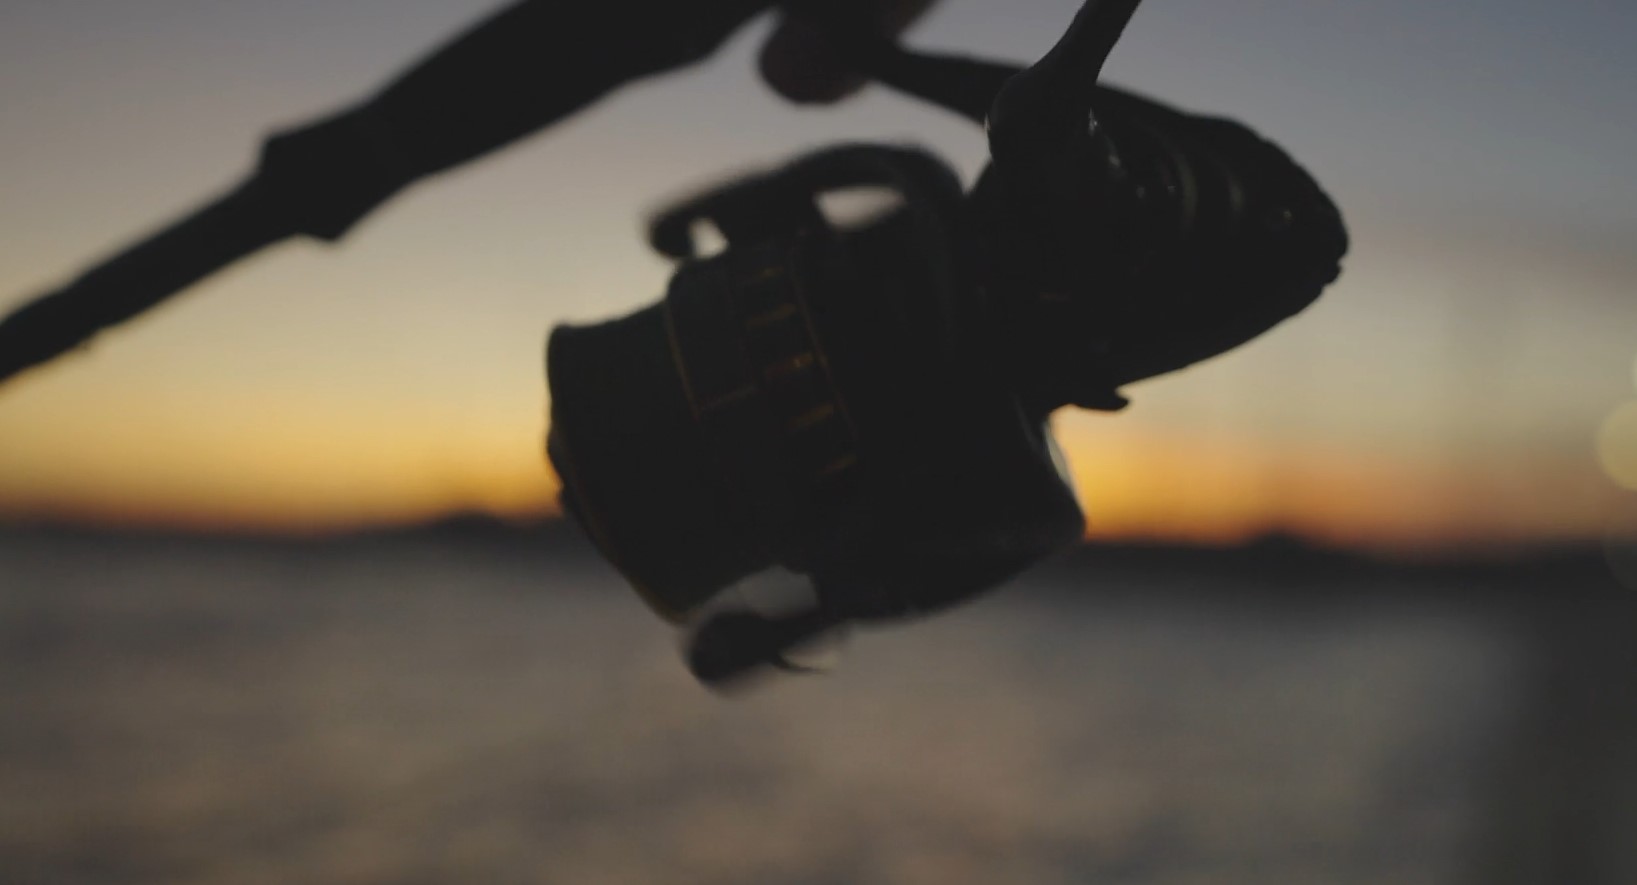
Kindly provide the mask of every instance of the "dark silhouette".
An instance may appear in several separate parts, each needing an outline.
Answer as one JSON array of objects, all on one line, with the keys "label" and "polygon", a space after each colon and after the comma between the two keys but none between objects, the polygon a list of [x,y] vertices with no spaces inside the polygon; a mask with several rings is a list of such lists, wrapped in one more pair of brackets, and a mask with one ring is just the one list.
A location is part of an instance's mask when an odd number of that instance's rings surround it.
[{"label": "dark silhouette", "polygon": [[850,86],[850,73],[816,44],[809,6],[824,11],[825,21],[865,33],[901,31],[929,0],[853,0],[782,4],[774,0],[635,0],[574,5],[571,13],[548,0],[525,0],[505,8],[436,52],[362,104],[307,126],[275,135],[266,142],[258,169],[249,179],[199,210],[89,270],[66,287],[27,304],[0,323],[0,381],[79,346],[101,330],[130,319],[234,261],[274,243],[297,235],[335,242],[366,214],[415,181],[481,156],[566,117],[623,84],[702,60],[749,19],[777,5],[789,7],[762,63],[770,84],[792,100],[821,101],[842,97]]},{"label": "dark silhouette", "polygon": [[[769,0],[630,2],[577,7],[572,29],[555,3],[518,2],[476,26],[361,105],[267,141],[257,173],[224,197],[0,322],[0,379],[68,350],[249,253],[295,234],[333,242],[401,188],[560,120],[623,83],[702,59],[747,20],[777,4],[788,18],[762,57],[768,82],[792,100],[833,100],[864,74],[986,125],[993,161],[969,195],[944,163],[917,150],[858,145],[829,149],[685,201],[653,222],[653,245],[684,262],[663,302],[618,321],[554,332],[548,357],[554,409],[549,451],[564,481],[564,504],[662,615],[683,621],[726,584],[776,563],[813,578],[818,606],[782,622],[736,612],[705,626],[694,649],[694,672],[712,682],[782,659],[783,649],[841,623],[933,611],[986,590],[1082,536],[1083,519],[1045,421],[1063,405],[1115,411],[1125,404],[1118,387],[1188,365],[1242,344],[1309,304],[1337,275],[1347,241],[1338,211],[1310,177],[1277,148],[1236,122],[1190,115],[1097,83],[1101,69],[1139,0],[1087,1],[1060,42],[1033,67],[905,52],[893,39],[928,0],[774,3]],[[820,193],[862,185],[893,190],[903,208],[850,230],[829,224],[815,204]],[[695,257],[690,230],[700,220],[716,224],[731,247],[711,260]]]},{"label": "dark silhouette", "polygon": [[[1046,418],[1063,405],[1117,411],[1121,385],[1174,370],[1240,345],[1308,305],[1337,275],[1347,241],[1338,212],[1312,179],[1279,150],[1235,122],[1192,116],[1096,83],[1099,70],[1138,2],[1091,0],[1053,50],[1027,72],[996,63],[915,55],[855,31],[841,41],[847,54],[875,77],[986,123],[993,161],[969,196],[941,161],[911,149],[853,145],[817,152],[778,170],[733,181],[660,214],[651,228],[654,247],[684,261],[663,301],[618,320],[554,331],[547,354],[554,412],[548,449],[564,484],[564,506],[663,617],[687,621],[724,586],[776,564],[812,578],[817,605],[779,618],[732,610],[709,617],[695,636],[689,664],[703,681],[724,682],[763,664],[784,665],[783,651],[835,626],[932,612],[987,590],[1083,536],[1083,516],[1055,452]],[[852,228],[834,226],[819,212],[818,194],[850,187],[886,188],[903,201],[900,209]],[[696,257],[691,231],[701,220],[714,224],[729,244],[720,256]]]}]

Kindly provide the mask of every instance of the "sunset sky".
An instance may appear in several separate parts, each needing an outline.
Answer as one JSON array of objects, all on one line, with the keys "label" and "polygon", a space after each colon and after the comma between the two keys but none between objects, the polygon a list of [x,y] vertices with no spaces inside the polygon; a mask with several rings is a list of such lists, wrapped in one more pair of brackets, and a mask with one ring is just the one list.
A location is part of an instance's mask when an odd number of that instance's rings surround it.
[{"label": "sunset sky", "polygon": [[[1095,536],[1229,540],[1277,528],[1364,547],[1593,537],[1637,515],[1637,56],[1637,8],[1629,4],[1456,0],[1363,2],[1147,0],[1108,65],[1109,80],[1189,108],[1238,117],[1285,146],[1323,182],[1347,216],[1354,243],[1341,279],[1312,309],[1235,353],[1126,390],[1135,403],[1124,415],[1062,414],[1057,423]],[[783,105],[754,75],[754,54],[768,24],[758,20],[704,66],[625,89],[561,127],[410,190],[361,225],[336,249],[296,241],[242,263],[78,355],[0,387],[0,517],[304,531],[406,521],[464,509],[523,515],[549,510],[555,486],[540,451],[545,425],[544,340],[551,325],[622,314],[659,296],[671,271],[640,239],[641,221],[669,195],[833,141],[867,139],[926,144],[973,177],[986,159],[983,137],[967,122],[877,89],[831,109]],[[248,170],[263,135],[351,102],[497,4],[480,0],[285,0],[278,2],[78,0],[0,5],[0,307],[19,303],[230,184]],[[1074,14],[1075,0],[945,0],[908,38],[916,45],[1027,61],[1046,51]]]}]

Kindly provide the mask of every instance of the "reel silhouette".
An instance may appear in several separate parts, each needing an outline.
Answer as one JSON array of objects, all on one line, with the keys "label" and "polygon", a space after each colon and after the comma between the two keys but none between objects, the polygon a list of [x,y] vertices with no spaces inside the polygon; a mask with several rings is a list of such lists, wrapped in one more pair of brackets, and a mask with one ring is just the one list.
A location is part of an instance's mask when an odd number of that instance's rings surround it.
[{"label": "reel silhouette", "polygon": [[[849,50],[881,80],[986,121],[993,160],[969,195],[936,157],[901,147],[849,145],[813,153],[772,172],[731,182],[661,213],[651,230],[654,247],[682,262],[663,300],[621,319],[554,331],[547,351],[554,413],[547,449],[564,483],[564,506],[662,617],[684,623],[727,585],[775,565],[811,577],[816,603],[807,610],[772,617],[741,608],[710,613],[692,636],[689,666],[705,683],[725,683],[765,666],[788,667],[786,651],[835,626],[932,613],[991,588],[1083,535],[1083,517],[1046,422],[1063,405],[1114,411],[1126,405],[1118,387],[1197,362],[1243,343],[1308,305],[1338,274],[1347,239],[1338,212],[1312,179],[1275,147],[1237,123],[1186,114],[1095,83],[1103,61],[1137,4],[1093,1],[1049,54],[1027,71],[982,62],[912,55],[889,45],[855,42]],[[817,207],[823,193],[860,187],[886,188],[902,207],[852,229],[831,224]],[[718,256],[695,257],[690,230],[701,220],[715,224],[729,244]]]},{"label": "reel silhouette", "polygon": [[[778,4],[827,22],[836,50],[874,79],[957,112],[985,126],[993,160],[969,194],[943,162],[917,149],[862,144],[827,149],[701,194],[655,219],[652,244],[681,263],[663,300],[618,321],[554,330],[547,351],[554,414],[547,450],[564,481],[563,505],[663,617],[686,623],[728,584],[775,564],[810,577],[817,602],[808,610],[771,618],[742,610],[713,613],[694,634],[689,664],[703,681],[718,683],[785,660],[787,650],[839,625],[925,614],[983,592],[1082,536],[1083,518],[1046,424],[1060,407],[1123,408],[1121,386],[1183,367],[1242,344],[1309,304],[1336,276],[1348,243],[1339,212],[1311,178],[1278,148],[1232,121],[1191,115],[1096,82],[1138,0],[1088,0],[1054,48],[1031,68],[910,52],[879,36],[858,5],[818,0],[721,0],[650,4],[636,23],[622,5],[584,5],[568,29],[557,4],[526,0],[500,10],[359,105],[267,140],[256,173],[218,199],[0,320],[0,381],[73,349],[242,257],[293,235],[332,241],[408,184],[496,149],[579,109],[620,84],[701,59],[749,19]],[[854,226],[831,224],[816,207],[823,193],[863,186],[892,191],[901,205],[882,217]],[[730,244],[717,256],[695,256],[690,228],[709,220]]]}]

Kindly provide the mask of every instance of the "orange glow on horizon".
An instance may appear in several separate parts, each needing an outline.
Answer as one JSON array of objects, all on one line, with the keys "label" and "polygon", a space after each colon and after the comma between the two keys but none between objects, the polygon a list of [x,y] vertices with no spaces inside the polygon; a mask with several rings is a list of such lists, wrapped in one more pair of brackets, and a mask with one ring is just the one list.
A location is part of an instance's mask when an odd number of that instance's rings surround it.
[{"label": "orange glow on horizon", "polygon": [[[0,519],[66,521],[125,527],[166,527],[197,530],[310,534],[425,521],[456,512],[483,512],[506,518],[525,518],[554,512],[556,482],[544,465],[544,416],[533,433],[513,422],[489,419],[501,409],[437,411],[407,403],[376,403],[367,408],[321,395],[249,397],[249,408],[223,408],[210,401],[147,402],[127,415],[66,407],[42,384],[40,393],[24,388],[10,405],[20,417],[13,432],[0,436],[0,464],[23,465],[0,472]],[[28,421],[36,407],[51,409],[50,420]]]},{"label": "orange glow on horizon", "polygon": [[[83,447],[55,450],[52,470],[0,477],[0,518],[254,533],[317,534],[422,522],[458,513],[482,512],[513,521],[555,515],[557,484],[536,435],[511,426],[444,426],[451,439],[434,444],[404,415],[396,421],[283,423],[221,438],[200,438],[195,424],[185,446],[157,427],[129,434],[115,463],[90,427],[81,436]],[[1572,491],[1595,488],[1595,464],[1537,464],[1519,485],[1501,487],[1492,477],[1406,459],[1230,439],[1166,435],[1108,424],[1092,428],[1075,424],[1058,431],[1089,521],[1089,537],[1101,540],[1157,540],[1228,545],[1277,531],[1349,548],[1398,549],[1595,537],[1599,530],[1595,494]]]},{"label": "orange glow on horizon", "polygon": [[1249,441],[1147,436],[1100,440],[1077,435],[1064,445],[1088,521],[1088,537],[1106,540],[1157,539],[1213,544],[1240,543],[1268,533],[1288,533],[1329,545],[1359,549],[1411,550],[1461,545],[1531,543],[1597,538],[1611,495],[1589,463],[1545,462],[1500,478],[1478,468],[1463,469],[1404,457],[1374,456],[1286,444],[1270,447]]}]

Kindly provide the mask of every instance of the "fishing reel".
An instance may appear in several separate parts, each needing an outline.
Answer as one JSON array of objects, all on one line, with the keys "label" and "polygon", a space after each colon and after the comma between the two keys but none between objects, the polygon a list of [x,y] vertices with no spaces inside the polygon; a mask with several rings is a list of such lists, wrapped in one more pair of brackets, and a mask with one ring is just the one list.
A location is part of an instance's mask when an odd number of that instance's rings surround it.
[{"label": "fishing reel", "polygon": [[[914,54],[880,43],[848,47],[877,79],[985,122],[993,159],[970,194],[942,161],[910,148],[855,144],[824,150],[704,193],[658,215],[650,229],[653,246],[681,263],[662,300],[621,319],[553,330],[546,355],[553,408],[547,451],[562,480],[563,507],[660,615],[678,624],[696,618],[723,588],[775,565],[809,577],[815,602],[805,610],[773,616],[739,608],[713,612],[697,625],[687,658],[696,677],[717,685],[766,666],[789,666],[789,650],[836,626],[930,613],[990,589],[1083,536],[1084,518],[1046,422],[1063,405],[1115,411],[1126,404],[1119,387],[1192,364],[1240,345],[1308,305],[1338,274],[1347,239],[1338,212],[1312,179],[1281,151],[1238,123],[1187,114],[1095,83],[1103,61],[1137,4],[1091,1],[1055,48],[1031,69]],[[861,187],[889,190],[899,205],[882,216],[853,226],[832,223],[818,208],[822,194]],[[697,256],[691,231],[702,221],[715,225],[728,244],[718,255]]]},{"label": "fishing reel", "polygon": [[[1279,149],[1233,121],[1191,115],[1097,83],[1102,66],[1139,0],[1087,0],[1063,38],[1032,68],[907,51],[884,37],[867,4],[811,0],[701,0],[694,2],[579,9],[572,24],[558,4],[516,0],[417,64],[366,101],[268,140],[256,171],[228,191],[0,320],[0,382],[73,350],[249,254],[295,236],[333,241],[407,185],[496,149],[572,113],[618,85],[700,59],[753,17],[775,5],[823,26],[837,55],[869,78],[964,115],[985,127],[993,160],[968,194],[943,162],[912,148],[857,145],[828,149],[709,191],[657,217],[651,240],[680,264],[663,300],[620,320],[553,331],[546,356],[554,410],[547,451],[563,480],[563,506],[663,617],[697,622],[689,662],[700,679],[716,684],[767,665],[788,665],[789,649],[840,625],[925,614],[989,589],[1082,536],[1083,517],[1049,433],[1048,416],[1063,406],[1119,410],[1123,385],[1181,368],[1244,343],[1307,305],[1337,276],[1347,240],[1339,214],[1312,179]],[[810,578],[816,601],[806,609],[779,615],[703,611],[724,587],[776,564]],[[822,195],[862,186],[894,193],[898,207],[862,224],[832,224],[816,205]],[[696,256],[690,229],[709,220],[729,242],[720,255]]]},{"label": "fishing reel", "polygon": [[[718,616],[698,632],[689,663],[701,680],[717,682],[759,663],[779,663],[784,649],[840,623],[928,612],[979,592],[1083,534],[1082,518],[1039,411],[1030,411],[992,363],[983,300],[963,265],[962,194],[955,175],[932,156],[900,148],[853,146],[816,153],[774,173],[736,183],[663,214],[652,228],[655,246],[684,260],[662,302],[610,323],[555,329],[547,349],[554,408],[547,449],[563,483],[563,506],[662,616],[682,622],[725,586],[774,565],[811,576],[818,604],[810,611],[777,620],[742,611]],[[904,200],[901,210],[859,229],[837,229],[820,214],[814,199],[828,189],[886,186]],[[710,258],[691,258],[690,227],[698,220],[712,221],[729,242],[726,250]]]}]

